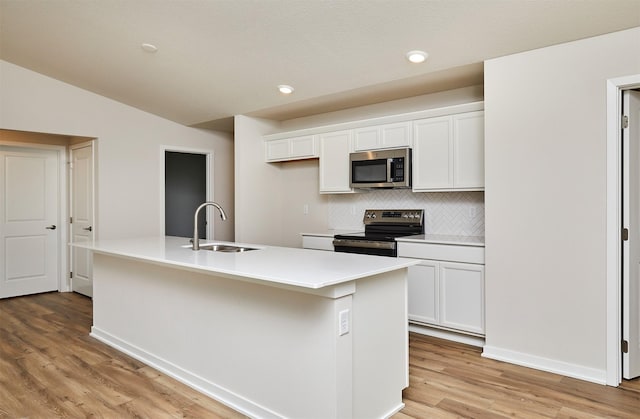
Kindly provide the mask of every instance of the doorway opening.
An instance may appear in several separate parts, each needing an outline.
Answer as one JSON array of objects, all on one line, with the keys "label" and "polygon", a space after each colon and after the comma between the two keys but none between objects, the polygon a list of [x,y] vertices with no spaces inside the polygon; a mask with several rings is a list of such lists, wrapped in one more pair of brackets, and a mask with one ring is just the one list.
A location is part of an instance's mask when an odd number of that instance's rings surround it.
[{"label": "doorway opening", "polygon": [[[164,212],[162,229],[167,236],[192,237],[194,232],[194,213],[198,206],[204,202],[210,200],[213,195],[210,178],[213,171],[211,166],[213,160],[211,151],[164,148],[163,153],[163,173],[164,171],[162,190]],[[204,239],[213,237],[213,223],[206,223],[208,212],[202,211],[199,216],[199,228],[198,237]]]}]

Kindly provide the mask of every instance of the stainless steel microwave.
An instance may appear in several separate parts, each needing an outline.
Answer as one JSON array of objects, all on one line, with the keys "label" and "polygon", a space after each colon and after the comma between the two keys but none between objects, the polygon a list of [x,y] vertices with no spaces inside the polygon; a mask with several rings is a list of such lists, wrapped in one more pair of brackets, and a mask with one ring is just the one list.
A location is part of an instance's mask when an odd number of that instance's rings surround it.
[{"label": "stainless steel microwave", "polygon": [[350,153],[350,187],[355,188],[407,188],[411,187],[411,148],[398,148]]}]

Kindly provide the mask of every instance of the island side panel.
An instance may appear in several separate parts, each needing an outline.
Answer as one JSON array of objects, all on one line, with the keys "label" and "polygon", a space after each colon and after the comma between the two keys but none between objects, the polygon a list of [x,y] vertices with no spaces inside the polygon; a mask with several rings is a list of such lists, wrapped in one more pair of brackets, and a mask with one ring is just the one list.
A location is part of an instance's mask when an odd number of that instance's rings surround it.
[{"label": "island side panel", "polygon": [[94,321],[92,335],[248,415],[262,417],[353,418],[352,394],[353,352],[352,333],[338,336],[338,311],[353,310],[352,294],[334,299],[231,279],[96,253],[94,257]]},{"label": "island side panel", "polygon": [[377,418],[388,417],[405,407],[402,401],[402,390],[409,386],[407,294],[407,268],[357,280],[353,303],[354,355],[354,383],[353,390],[355,418]]}]

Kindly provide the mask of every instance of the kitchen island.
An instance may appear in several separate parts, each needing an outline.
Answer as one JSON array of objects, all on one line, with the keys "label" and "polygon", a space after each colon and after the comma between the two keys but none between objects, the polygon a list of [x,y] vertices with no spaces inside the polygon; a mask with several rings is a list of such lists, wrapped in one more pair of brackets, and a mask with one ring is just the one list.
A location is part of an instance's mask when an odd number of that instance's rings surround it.
[{"label": "kitchen island", "polygon": [[388,417],[402,408],[402,389],[408,386],[407,268],[417,263],[413,260],[255,245],[243,245],[257,250],[229,253],[206,250],[192,251],[186,238],[162,237],[73,244],[93,250],[93,323],[91,335],[251,417],[330,418],[375,418]]}]

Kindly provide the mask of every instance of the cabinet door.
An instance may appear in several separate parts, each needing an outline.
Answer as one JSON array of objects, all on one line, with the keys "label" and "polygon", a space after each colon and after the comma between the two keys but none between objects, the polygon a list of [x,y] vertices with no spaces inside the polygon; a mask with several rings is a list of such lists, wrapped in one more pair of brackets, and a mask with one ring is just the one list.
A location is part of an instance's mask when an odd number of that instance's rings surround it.
[{"label": "cabinet door", "polygon": [[352,141],[351,130],[323,134],[319,136],[319,181],[320,193],[349,193],[354,191],[349,187],[350,180],[349,154],[351,151],[351,145]]},{"label": "cabinet door", "polygon": [[279,140],[267,141],[265,143],[266,150],[265,151],[265,157],[266,161],[279,161],[287,159],[289,156],[289,141],[290,140],[286,139]]},{"label": "cabinet door", "polygon": [[454,188],[484,188],[484,112],[478,111],[458,115],[454,116],[454,166],[455,170],[454,177]]},{"label": "cabinet door", "polygon": [[305,136],[289,138],[278,140],[270,140],[265,142],[265,160],[268,162],[273,162],[300,159],[318,157],[318,155],[315,136],[311,135],[309,136]]},{"label": "cabinet door", "polygon": [[413,190],[415,191],[453,188],[453,145],[452,118],[448,116],[414,121],[413,166]]},{"label": "cabinet door", "polygon": [[386,124],[354,129],[354,147],[355,151],[363,151],[367,150],[400,147],[409,147],[411,144],[411,122],[399,122],[401,123]]},{"label": "cabinet door", "polygon": [[370,127],[360,128],[353,130],[354,146],[354,151],[361,151],[375,149],[380,147],[381,141],[380,134],[380,130],[378,126],[374,126]]},{"label": "cabinet door", "polygon": [[439,302],[440,324],[445,327],[484,335],[484,266],[469,264],[440,262],[439,275]]},{"label": "cabinet door", "polygon": [[410,147],[412,142],[411,131],[412,122],[404,122],[400,123],[381,125],[381,144],[383,148],[406,147]]},{"label": "cabinet door", "polygon": [[309,158],[318,156],[317,151],[315,137],[313,136],[304,136],[302,137],[290,138],[290,158]]},{"label": "cabinet door", "polygon": [[408,268],[408,318],[411,320],[425,323],[438,324],[439,318],[439,309],[438,300],[439,296],[438,283],[439,266],[438,262],[424,260],[418,265],[412,266]]}]

